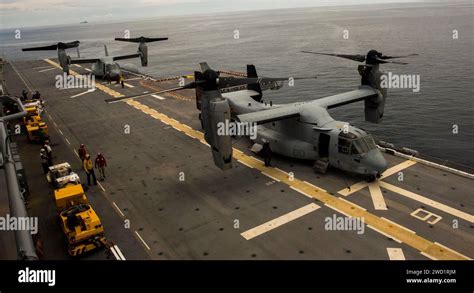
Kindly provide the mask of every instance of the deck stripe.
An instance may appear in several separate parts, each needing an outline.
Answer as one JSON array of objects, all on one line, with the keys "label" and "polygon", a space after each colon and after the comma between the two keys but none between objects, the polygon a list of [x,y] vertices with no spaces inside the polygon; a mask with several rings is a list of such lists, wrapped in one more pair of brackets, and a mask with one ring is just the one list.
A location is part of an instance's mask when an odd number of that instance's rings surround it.
[{"label": "deck stripe", "polygon": [[242,235],[247,241],[272,230],[283,225],[301,217],[320,208],[317,204],[312,203],[298,209],[281,216],[265,223],[254,228],[248,230],[240,234]]},{"label": "deck stripe", "polygon": [[374,206],[375,210],[387,210],[387,207],[381,190],[379,186],[378,182],[373,182],[369,184],[369,189],[370,193]]},{"label": "deck stripe", "polygon": [[471,223],[474,223],[474,216],[467,213],[451,207],[423,196],[410,191],[406,190],[385,182],[380,182],[380,186],[414,200],[424,204],[442,211],[447,213],[465,220]]},{"label": "deck stripe", "polygon": [[405,257],[402,249],[400,248],[387,248],[387,252],[390,260],[405,260]]}]

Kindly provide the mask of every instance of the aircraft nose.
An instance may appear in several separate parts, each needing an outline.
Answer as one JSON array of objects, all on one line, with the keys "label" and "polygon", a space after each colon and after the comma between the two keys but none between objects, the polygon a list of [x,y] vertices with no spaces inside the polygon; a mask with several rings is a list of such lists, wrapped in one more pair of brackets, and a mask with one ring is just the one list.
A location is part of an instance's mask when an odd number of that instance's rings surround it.
[{"label": "aircraft nose", "polygon": [[375,173],[375,175],[379,175],[381,174],[387,169],[388,165],[380,150],[376,149],[371,151],[367,154],[366,163],[370,173]]}]

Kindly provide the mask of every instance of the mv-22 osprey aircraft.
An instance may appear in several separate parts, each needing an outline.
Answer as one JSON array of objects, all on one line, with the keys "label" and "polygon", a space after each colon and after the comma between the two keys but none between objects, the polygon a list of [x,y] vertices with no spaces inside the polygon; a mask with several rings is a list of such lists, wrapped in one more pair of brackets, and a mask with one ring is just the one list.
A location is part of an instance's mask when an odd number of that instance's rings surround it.
[{"label": "mv-22 osprey aircraft", "polygon": [[22,51],[32,51],[53,50],[57,50],[59,63],[65,73],[69,74],[69,65],[74,64],[87,64],[92,63],[91,70],[94,75],[108,81],[116,81],[118,82],[122,73],[119,64],[115,61],[136,58],[140,58],[142,66],[148,66],[148,49],[146,43],[168,40],[168,38],[149,38],[141,36],[137,38],[115,38],[115,40],[128,42],[139,43],[139,45],[137,53],[117,56],[109,56],[106,45],[104,45],[105,52],[105,56],[97,58],[80,58],[79,49],[77,49],[78,54],[78,58],[72,58],[66,53],[66,49],[78,47],[80,43],[79,41],[64,43],[60,42],[56,44],[41,47],[23,48]]},{"label": "mv-22 osprey aircraft", "polygon": [[[272,151],[288,157],[315,161],[314,169],[323,174],[329,165],[342,170],[366,176],[368,180],[376,180],[387,168],[387,163],[370,134],[345,122],[335,120],[328,114],[328,109],[360,101],[365,102],[365,117],[368,122],[381,123],[388,89],[381,87],[381,80],[384,73],[379,70],[379,65],[384,63],[407,64],[400,62],[388,61],[388,59],[407,57],[415,54],[404,56],[385,56],[375,50],[370,50],[366,56],[304,52],[308,53],[335,56],[366,63],[358,67],[361,78],[361,84],[356,90],[315,100],[281,105],[269,105],[261,102],[262,96],[260,85],[263,79],[257,77],[254,65],[247,65],[248,78],[221,77],[205,63],[201,63],[202,72],[195,72],[195,81],[181,87],[138,95],[105,100],[110,103],[184,89],[195,88],[206,140],[210,144],[215,165],[224,170],[232,167],[232,150],[231,137],[217,134],[217,125],[233,118],[237,121],[258,124],[256,142],[269,141]],[[246,90],[221,94],[220,88],[243,85],[249,85]],[[267,79],[267,81],[278,82],[283,79]]]}]

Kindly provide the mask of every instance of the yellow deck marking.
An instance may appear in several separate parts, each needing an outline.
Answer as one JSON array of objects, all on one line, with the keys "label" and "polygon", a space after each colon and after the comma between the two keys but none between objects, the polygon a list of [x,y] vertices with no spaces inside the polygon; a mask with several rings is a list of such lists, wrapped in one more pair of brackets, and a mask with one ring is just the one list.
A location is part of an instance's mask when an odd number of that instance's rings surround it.
[{"label": "yellow deck marking", "polygon": [[320,208],[317,204],[312,203],[298,209],[281,216],[265,223],[254,228],[248,230],[240,234],[247,240],[249,240],[272,230],[287,223],[299,218],[303,216]]},{"label": "yellow deck marking", "polygon": [[383,195],[379,186],[378,182],[373,182],[369,184],[369,189],[374,206],[375,210],[387,210],[387,208]]},{"label": "yellow deck marking", "polygon": [[452,215],[463,219],[471,223],[474,223],[474,215],[469,214],[451,207],[418,194],[406,190],[385,182],[380,182],[381,187],[385,188],[409,198],[447,213]]},{"label": "yellow deck marking", "polygon": [[[304,181],[294,178],[291,182],[286,174],[282,173],[271,167],[265,167],[261,161],[236,150],[233,154],[234,159],[239,160],[262,172],[262,171],[276,178],[280,179],[281,183],[294,187],[322,202],[329,207],[337,210],[354,217],[364,217],[364,220],[367,225],[376,229],[380,233],[395,239],[399,239],[408,245],[436,259],[451,260],[465,260],[469,258],[453,250],[444,248],[438,244],[416,235],[373,214],[363,210],[347,201],[343,201],[335,196],[307,184]],[[128,100],[127,104],[141,110],[145,113],[152,113],[161,121],[165,121],[169,124],[175,126],[183,132],[195,137],[203,143],[208,145],[204,139],[203,133],[185,126],[179,122],[172,122],[169,117],[134,100]],[[121,97],[123,95],[97,83],[96,87],[114,97]],[[48,59],[44,60],[49,63],[59,67],[59,65]]]},{"label": "yellow deck marking", "polygon": [[382,217],[381,218],[401,228],[406,230],[407,231],[411,233],[416,234],[416,232],[407,228],[396,223],[386,218]]},{"label": "yellow deck marking", "polygon": [[387,248],[387,252],[389,256],[390,260],[405,260],[405,257],[403,252],[401,248]]}]

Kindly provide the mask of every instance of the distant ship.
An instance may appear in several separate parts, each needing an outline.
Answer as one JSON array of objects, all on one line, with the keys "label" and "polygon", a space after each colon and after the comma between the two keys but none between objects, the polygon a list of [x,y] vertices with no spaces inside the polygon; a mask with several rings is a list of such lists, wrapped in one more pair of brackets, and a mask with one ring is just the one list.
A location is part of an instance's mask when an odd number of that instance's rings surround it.
[{"label": "distant ship", "polygon": [[89,22],[87,21],[84,21],[80,22],[80,24],[87,24]]}]

